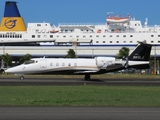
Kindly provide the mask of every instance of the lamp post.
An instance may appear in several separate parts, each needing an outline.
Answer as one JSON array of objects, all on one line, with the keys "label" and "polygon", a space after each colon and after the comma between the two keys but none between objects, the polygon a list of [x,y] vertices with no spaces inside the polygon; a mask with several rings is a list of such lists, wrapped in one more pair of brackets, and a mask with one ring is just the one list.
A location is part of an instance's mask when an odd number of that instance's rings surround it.
[{"label": "lamp post", "polygon": [[155,48],[154,55],[155,53],[154,58],[154,74],[156,74],[156,46],[155,44]]}]

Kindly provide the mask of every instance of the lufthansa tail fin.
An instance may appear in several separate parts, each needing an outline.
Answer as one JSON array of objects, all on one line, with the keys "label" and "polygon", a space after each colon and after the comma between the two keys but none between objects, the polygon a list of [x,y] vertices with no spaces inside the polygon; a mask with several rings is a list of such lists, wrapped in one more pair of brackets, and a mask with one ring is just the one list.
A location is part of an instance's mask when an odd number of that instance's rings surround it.
[{"label": "lufthansa tail fin", "polygon": [[152,45],[143,43],[140,43],[135,49],[129,56],[127,61],[128,67],[130,67],[140,69],[146,69],[150,68],[149,64],[151,49],[152,49]]},{"label": "lufthansa tail fin", "polygon": [[7,1],[5,4],[4,17],[2,19],[0,27],[0,31],[26,31],[26,27],[23,19],[20,14],[17,6],[17,2],[11,1]]}]

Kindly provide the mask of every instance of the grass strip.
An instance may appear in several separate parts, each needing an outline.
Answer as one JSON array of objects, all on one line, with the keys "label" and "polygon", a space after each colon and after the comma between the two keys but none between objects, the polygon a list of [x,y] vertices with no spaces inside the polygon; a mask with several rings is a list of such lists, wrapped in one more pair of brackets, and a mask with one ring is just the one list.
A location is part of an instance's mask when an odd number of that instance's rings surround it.
[{"label": "grass strip", "polygon": [[160,106],[160,87],[144,86],[0,86],[0,106]]}]

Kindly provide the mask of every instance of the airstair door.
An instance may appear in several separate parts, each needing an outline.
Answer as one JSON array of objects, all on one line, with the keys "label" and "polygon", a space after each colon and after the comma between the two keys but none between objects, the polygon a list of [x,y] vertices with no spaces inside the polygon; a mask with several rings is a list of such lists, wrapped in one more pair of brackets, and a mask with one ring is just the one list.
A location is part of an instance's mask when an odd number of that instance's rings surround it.
[{"label": "airstair door", "polygon": [[40,68],[43,68],[41,69],[47,68],[47,60],[46,59],[42,59],[41,61],[40,59]]}]

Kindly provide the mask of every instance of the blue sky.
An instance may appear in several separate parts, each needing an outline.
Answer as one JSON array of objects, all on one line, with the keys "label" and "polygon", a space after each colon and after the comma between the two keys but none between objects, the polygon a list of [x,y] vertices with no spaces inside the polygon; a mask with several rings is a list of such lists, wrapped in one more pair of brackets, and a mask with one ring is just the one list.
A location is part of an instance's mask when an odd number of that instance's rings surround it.
[{"label": "blue sky", "polygon": [[[107,12],[113,12],[116,14],[126,15],[129,13],[132,18],[134,17],[139,20],[140,20],[144,23],[145,19],[148,18],[148,24],[151,25],[156,25],[154,24],[160,25],[160,0],[16,0],[18,3],[18,7],[20,11],[21,16],[25,19],[25,23],[32,22],[43,22],[43,21],[52,23],[57,25],[59,23],[105,23],[106,21]],[[0,0],[0,17],[4,16],[3,15],[5,2],[7,0]]]}]

